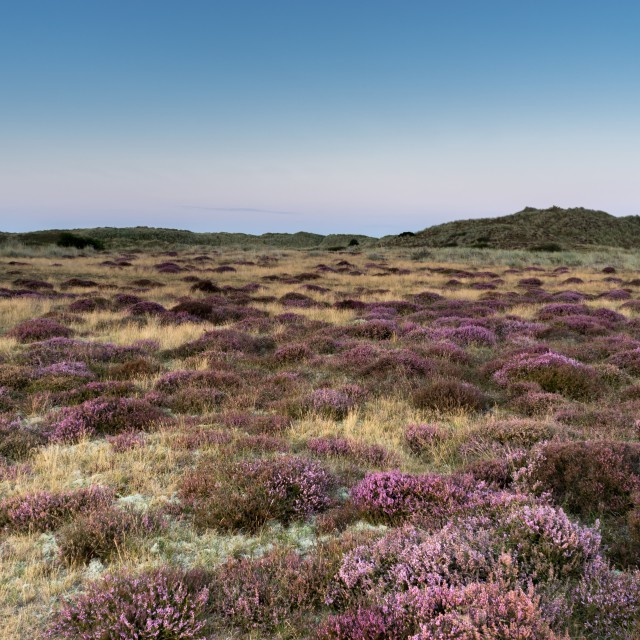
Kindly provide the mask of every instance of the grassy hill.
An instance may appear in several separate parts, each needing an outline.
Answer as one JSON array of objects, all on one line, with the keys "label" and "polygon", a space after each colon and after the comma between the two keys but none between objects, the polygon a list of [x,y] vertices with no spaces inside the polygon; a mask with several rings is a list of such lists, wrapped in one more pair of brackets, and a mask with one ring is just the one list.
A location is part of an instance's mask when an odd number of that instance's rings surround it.
[{"label": "grassy hill", "polygon": [[407,234],[382,239],[385,245],[395,246],[436,247],[467,247],[512,249],[521,248],[554,250],[584,248],[603,246],[627,248],[640,248],[640,216],[615,217],[605,212],[581,208],[564,209],[557,207],[542,209],[528,207],[517,213],[501,217],[463,220],[451,222],[427,228],[413,235]]},{"label": "grassy hill", "polygon": [[305,232],[252,234],[217,232],[201,233],[183,230],[147,227],[122,228],[106,227],[66,230],[51,230],[22,233],[0,233],[0,242],[11,241],[31,246],[56,245],[66,234],[88,239],[107,249],[126,249],[199,247],[267,247],[287,249],[337,249],[356,244],[361,247],[447,247],[544,250],[548,251],[608,247],[631,249],[640,248],[640,216],[615,217],[605,212],[581,208],[564,209],[557,207],[542,209],[528,207],[520,212],[502,217],[461,220],[430,227],[416,233],[407,232],[379,239],[357,234],[336,234],[324,235]]},{"label": "grassy hill", "polygon": [[202,246],[219,247],[233,246],[290,248],[300,249],[321,248],[325,249],[346,247],[355,240],[360,247],[376,243],[378,239],[358,234],[338,234],[324,235],[305,232],[289,233],[267,233],[260,235],[255,235],[240,233],[212,232],[201,233],[184,230],[144,227],[115,228],[111,227],[94,228],[65,230],[51,230],[22,233],[0,233],[0,242],[7,241],[19,242],[31,246],[41,246],[59,243],[64,234],[70,232],[76,236],[91,239],[98,242],[108,249]]}]

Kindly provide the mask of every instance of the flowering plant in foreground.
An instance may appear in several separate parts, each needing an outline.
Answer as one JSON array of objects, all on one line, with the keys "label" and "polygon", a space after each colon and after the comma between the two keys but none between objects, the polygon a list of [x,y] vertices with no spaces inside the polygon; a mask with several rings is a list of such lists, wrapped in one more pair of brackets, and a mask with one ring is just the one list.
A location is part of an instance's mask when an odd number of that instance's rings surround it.
[{"label": "flowering plant in foreground", "polygon": [[583,397],[599,392],[598,377],[594,369],[574,359],[551,351],[543,353],[522,353],[514,357],[495,372],[493,377],[498,384],[505,386],[512,382],[522,380],[537,382],[546,392],[557,392],[570,397]]},{"label": "flowering plant in foreground", "polygon": [[179,576],[167,571],[160,570],[138,576],[126,574],[110,575],[99,581],[91,584],[85,592],[68,601],[55,616],[47,634],[47,638],[74,640],[105,640],[109,639],[128,640],[205,640],[203,629],[205,625],[204,614],[209,595],[208,589],[193,590]]},{"label": "flowering plant in foreground", "polygon": [[55,529],[81,512],[87,512],[106,507],[113,501],[114,492],[108,488],[95,485],[87,488],[57,493],[43,492],[7,498],[0,502],[0,523],[4,520],[9,528],[19,531],[46,531]]},{"label": "flowering plant in foreground", "polygon": [[164,415],[160,410],[144,400],[133,398],[113,398],[99,399],[86,401],[75,407],[62,409],[57,419],[53,425],[51,440],[58,442],[72,442],[96,434],[109,434],[114,435],[120,432],[147,428],[152,424],[160,420]]}]

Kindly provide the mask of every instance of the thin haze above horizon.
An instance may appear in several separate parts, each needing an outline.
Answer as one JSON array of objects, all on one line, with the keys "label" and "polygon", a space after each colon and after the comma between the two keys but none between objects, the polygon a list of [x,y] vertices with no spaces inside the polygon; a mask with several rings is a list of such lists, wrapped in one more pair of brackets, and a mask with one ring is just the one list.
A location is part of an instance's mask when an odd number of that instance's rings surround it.
[{"label": "thin haze above horizon", "polygon": [[619,215],[640,214],[640,5],[634,2],[465,0],[442,2],[243,0],[111,0],[107,2],[79,0],[0,0],[0,231],[142,225],[209,231],[265,232],[269,231],[358,232],[376,236],[419,229],[448,220],[508,214],[528,206],[586,206]]}]

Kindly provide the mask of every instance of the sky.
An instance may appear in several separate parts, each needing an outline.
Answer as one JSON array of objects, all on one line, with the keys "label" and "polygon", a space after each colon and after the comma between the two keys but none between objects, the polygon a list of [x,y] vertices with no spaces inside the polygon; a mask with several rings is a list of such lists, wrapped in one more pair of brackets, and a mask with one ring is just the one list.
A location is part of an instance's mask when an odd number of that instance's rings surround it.
[{"label": "sky", "polygon": [[528,206],[586,206],[619,215],[640,215],[640,3],[632,1],[413,0],[0,0],[0,231],[141,225],[209,231],[298,231],[363,233],[376,236],[420,229],[449,220],[512,213]]}]

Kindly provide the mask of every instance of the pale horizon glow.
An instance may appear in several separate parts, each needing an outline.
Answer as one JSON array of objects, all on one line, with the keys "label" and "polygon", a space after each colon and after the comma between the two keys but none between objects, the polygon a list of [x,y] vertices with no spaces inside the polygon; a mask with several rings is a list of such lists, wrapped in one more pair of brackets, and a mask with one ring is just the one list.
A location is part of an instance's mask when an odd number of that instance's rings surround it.
[{"label": "pale horizon glow", "polygon": [[155,226],[198,231],[360,233],[376,236],[423,228],[453,219],[503,215],[528,207],[582,206],[620,215],[640,215],[640,85],[636,82],[640,45],[640,6],[631,2],[540,2],[528,5],[509,1],[409,2],[326,3],[178,0],[95,3],[67,0],[51,3],[27,0],[4,4],[0,38],[0,231],[107,226]]}]

